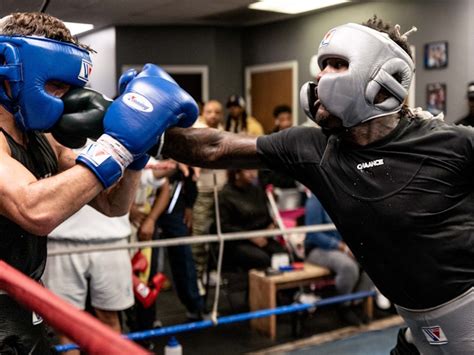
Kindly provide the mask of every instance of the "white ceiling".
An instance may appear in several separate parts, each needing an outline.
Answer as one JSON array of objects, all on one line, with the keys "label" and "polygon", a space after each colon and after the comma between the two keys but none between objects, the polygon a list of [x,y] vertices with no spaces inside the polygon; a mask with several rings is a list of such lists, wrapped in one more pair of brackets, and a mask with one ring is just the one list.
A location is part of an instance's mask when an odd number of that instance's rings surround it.
[{"label": "white ceiling", "polygon": [[[107,27],[113,25],[178,25],[189,24],[232,26],[242,26],[272,22],[291,17],[288,15],[247,9],[247,6],[256,0],[50,0],[46,12],[65,21],[91,23],[97,28]],[[0,17],[16,11],[38,11],[41,7],[45,0],[0,0]]]}]

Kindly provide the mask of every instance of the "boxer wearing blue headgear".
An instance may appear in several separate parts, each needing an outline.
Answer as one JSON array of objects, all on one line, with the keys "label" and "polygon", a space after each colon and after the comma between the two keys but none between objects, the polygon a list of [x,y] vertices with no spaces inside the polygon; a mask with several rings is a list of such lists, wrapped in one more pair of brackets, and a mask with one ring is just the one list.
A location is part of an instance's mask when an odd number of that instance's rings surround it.
[{"label": "boxer wearing blue headgear", "polygon": [[77,87],[82,87],[88,82],[92,69],[92,63],[88,51],[74,44],[36,36],[6,36],[0,34],[0,56],[4,59],[0,67],[0,81],[9,81],[11,93],[7,93],[4,86],[0,86],[0,103],[15,116],[17,123],[22,130],[38,130],[45,131],[52,127],[61,116],[64,106],[60,98],[54,96],[46,91],[45,87],[46,83],[53,80]]},{"label": "boxer wearing blue headgear", "polygon": [[186,130],[175,128],[167,130],[163,152],[174,159],[196,166],[212,168],[268,168],[285,174],[301,182],[317,196],[355,257],[380,291],[395,304],[411,332],[400,331],[399,344],[392,354],[422,354],[474,354],[474,329],[471,325],[474,318],[474,189],[474,128],[451,125],[426,113],[408,108],[404,103],[413,70],[406,34],[402,34],[399,26],[389,26],[375,17],[363,25],[343,25],[330,32],[323,40],[319,52],[322,71],[303,92],[302,103],[313,119],[324,128],[301,126],[257,138],[246,137],[205,129]]},{"label": "boxer wearing blue headgear", "polygon": [[[63,103],[60,99],[73,87],[77,93],[87,83],[91,68],[88,51],[78,44],[61,21],[44,13],[15,13],[0,20],[0,232],[3,246],[0,250],[0,258],[35,280],[40,280],[46,261],[46,235],[85,204],[89,204],[108,216],[125,215],[134,199],[142,168],[147,160],[146,154],[170,124],[191,125],[197,117],[197,106],[192,98],[158,67],[149,64],[139,75],[130,77],[120,97],[113,103],[97,100],[93,109],[106,115],[97,128],[104,132],[97,141],[82,151],[79,158],[73,151],[61,145],[48,133],[41,133],[55,127],[63,112]],[[49,353],[49,347],[43,337],[44,331],[40,318],[23,308],[7,295],[0,293],[0,353]],[[74,341],[80,340],[73,329],[65,328],[64,335]],[[51,315],[43,313],[43,318],[50,319]]]}]

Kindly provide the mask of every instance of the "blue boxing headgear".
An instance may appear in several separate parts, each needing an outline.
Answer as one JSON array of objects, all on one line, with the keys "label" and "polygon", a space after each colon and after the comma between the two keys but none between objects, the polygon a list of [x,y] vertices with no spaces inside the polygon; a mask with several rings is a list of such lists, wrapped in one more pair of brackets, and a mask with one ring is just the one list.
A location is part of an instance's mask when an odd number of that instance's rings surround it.
[{"label": "blue boxing headgear", "polygon": [[[88,51],[74,44],[35,36],[10,36],[0,35],[0,104],[13,114],[17,124],[23,131],[32,130],[45,131],[52,127],[62,115],[64,107],[62,100],[46,92],[45,85],[48,81],[57,81],[77,87],[83,87],[88,82],[90,73],[92,69],[92,63]],[[5,90],[4,81],[8,81],[11,89],[11,98]]]}]

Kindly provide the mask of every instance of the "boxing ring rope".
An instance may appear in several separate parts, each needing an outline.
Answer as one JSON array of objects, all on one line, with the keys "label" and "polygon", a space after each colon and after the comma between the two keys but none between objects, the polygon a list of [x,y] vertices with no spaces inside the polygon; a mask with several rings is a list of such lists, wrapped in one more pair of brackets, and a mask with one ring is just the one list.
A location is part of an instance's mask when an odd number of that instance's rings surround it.
[{"label": "boxing ring rope", "polygon": [[48,290],[35,281],[25,275],[3,261],[0,261],[0,288],[22,305],[40,315],[51,326],[68,337],[79,343],[84,350],[91,354],[102,354],[106,353],[121,354],[147,354],[149,353],[136,344],[122,337],[90,315],[77,309]]},{"label": "boxing ring rope", "polygon": [[[357,293],[335,296],[319,300],[315,303],[299,304],[295,304],[268,309],[226,316],[218,317],[215,323],[211,320],[206,320],[183,324],[174,325],[161,328],[138,332],[135,332],[123,335],[130,340],[143,340],[156,337],[181,333],[228,324],[231,324],[266,317],[310,310],[335,304],[342,303],[375,296],[376,291],[362,291]],[[59,352],[63,352],[79,348],[74,344],[56,345],[55,350]]]},{"label": "boxing ring rope", "polygon": [[221,222],[220,217],[220,211],[218,199],[217,176],[214,170],[213,175],[213,182],[214,184],[213,189],[213,193],[215,212],[216,221],[217,235],[219,243],[219,247],[217,267],[217,279],[215,295],[211,315],[211,319],[214,324],[217,325],[218,319],[217,320],[219,298],[220,294],[221,281],[222,265],[223,261],[224,243],[225,242],[222,236]]},{"label": "boxing ring rope", "polygon": [[[148,247],[154,248],[159,247],[164,247],[215,242],[219,242],[219,236],[210,233],[209,235],[195,236],[140,242],[134,242],[119,246],[113,246],[103,245],[90,247],[74,248],[65,249],[48,252],[48,257],[52,256],[76,253],[85,253],[103,251],[109,251],[125,249],[132,249]],[[274,229],[270,230],[263,230],[240,232],[226,233],[222,233],[221,237],[223,241],[251,239],[257,237],[271,237],[281,235],[287,235],[295,233],[321,232],[335,230],[334,224],[325,224],[321,225],[302,226],[291,228],[285,228],[285,230]]]}]

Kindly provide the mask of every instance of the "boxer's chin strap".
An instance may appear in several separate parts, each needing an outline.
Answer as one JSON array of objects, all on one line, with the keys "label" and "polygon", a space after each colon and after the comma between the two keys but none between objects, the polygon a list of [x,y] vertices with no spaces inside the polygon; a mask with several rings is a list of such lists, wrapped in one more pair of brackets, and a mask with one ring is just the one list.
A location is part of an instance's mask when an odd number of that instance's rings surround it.
[{"label": "boxer's chin strap", "polygon": [[[219,245],[219,250],[217,266],[217,273],[216,288],[213,306],[211,315],[211,319],[215,326],[218,322],[217,318],[219,298],[220,294],[221,278],[223,257],[224,245],[224,241],[222,237],[222,233],[220,216],[220,212],[218,196],[217,181],[217,177],[215,171],[213,171],[213,188],[215,209],[216,221],[217,234]],[[209,280],[206,281],[209,282]]]}]

